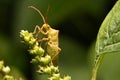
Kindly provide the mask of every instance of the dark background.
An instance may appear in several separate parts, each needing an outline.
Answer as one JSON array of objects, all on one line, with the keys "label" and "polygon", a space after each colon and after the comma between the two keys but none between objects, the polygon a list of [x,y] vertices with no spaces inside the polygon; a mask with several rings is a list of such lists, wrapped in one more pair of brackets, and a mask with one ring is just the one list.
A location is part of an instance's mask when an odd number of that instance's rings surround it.
[{"label": "dark background", "polygon": [[[111,9],[117,0],[65,0],[34,0],[1,0],[0,3],[0,59],[5,61],[5,64],[11,66],[13,75],[17,76],[21,75],[20,76],[24,75],[24,77],[28,80],[40,80],[41,76],[38,76],[35,72],[35,66],[28,62],[31,60],[31,56],[28,54],[27,49],[24,45],[22,45],[20,41],[19,34],[20,30],[24,29],[26,30],[33,31],[36,24],[42,26],[43,22],[39,14],[33,10],[26,7],[31,5],[36,7],[45,15],[49,4],[50,6],[50,10],[48,14],[48,22],[53,28],[61,30],[60,31],[60,46],[62,50],[60,54],[60,63],[59,63],[62,75],[63,74],[67,74],[71,75],[72,79],[73,80],[89,80],[91,75],[92,66],[94,57],[94,47],[98,31],[101,24],[107,14]],[[120,60],[120,55],[118,54],[114,55],[110,54],[111,55],[106,56],[100,69],[98,75],[98,80],[118,80],[120,79],[119,75],[120,71],[119,69],[120,65],[118,61]],[[113,65],[112,64],[112,63],[117,63]]]}]

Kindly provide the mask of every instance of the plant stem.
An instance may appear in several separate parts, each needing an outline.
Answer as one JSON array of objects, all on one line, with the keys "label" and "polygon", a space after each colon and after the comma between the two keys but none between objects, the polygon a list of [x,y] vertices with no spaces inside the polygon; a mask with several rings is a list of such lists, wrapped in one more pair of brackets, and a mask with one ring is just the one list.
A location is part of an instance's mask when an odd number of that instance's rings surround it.
[{"label": "plant stem", "polygon": [[104,55],[101,54],[101,56],[100,54],[96,60],[92,73],[92,77],[91,80],[96,80],[97,72],[100,65],[103,59]]}]

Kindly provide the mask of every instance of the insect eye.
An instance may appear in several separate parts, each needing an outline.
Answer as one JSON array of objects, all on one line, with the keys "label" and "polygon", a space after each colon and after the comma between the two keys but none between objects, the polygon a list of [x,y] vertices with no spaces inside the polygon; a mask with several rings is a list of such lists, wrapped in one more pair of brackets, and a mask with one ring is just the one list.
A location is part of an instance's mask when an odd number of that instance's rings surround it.
[{"label": "insect eye", "polygon": [[44,24],[43,27],[46,31],[51,27],[47,24]]}]

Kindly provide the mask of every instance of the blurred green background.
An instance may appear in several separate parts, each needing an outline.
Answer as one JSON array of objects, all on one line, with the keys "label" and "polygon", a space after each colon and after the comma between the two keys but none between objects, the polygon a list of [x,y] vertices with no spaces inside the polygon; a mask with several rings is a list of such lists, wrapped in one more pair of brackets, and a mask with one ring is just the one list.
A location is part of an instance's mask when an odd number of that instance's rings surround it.
[{"label": "blurred green background", "polygon": [[[8,65],[12,68],[12,72],[16,77],[18,76],[22,76],[26,78],[26,80],[47,80],[45,79],[40,79],[43,77],[41,76],[40,76],[35,73],[36,68],[37,67],[28,62],[30,61],[32,57],[31,56],[27,54],[27,48],[20,42],[19,33],[21,29],[23,29],[28,30],[32,32],[34,29],[36,25],[38,25],[42,26],[43,22],[39,14],[34,11],[34,10],[26,8],[31,5],[36,7],[45,15],[49,4],[50,6],[50,10],[48,14],[48,22],[53,28],[61,30],[60,31],[60,37],[59,35],[60,42],[60,46],[62,50],[60,54],[59,62],[60,70],[62,74],[67,74],[71,75],[72,79],[73,80],[90,80],[92,67],[93,67],[94,51],[94,47],[97,35],[97,33],[102,22],[107,14],[113,6],[117,0],[0,0],[0,60],[4,60],[6,65]],[[120,54],[110,54],[106,55],[102,64],[99,70],[97,80],[120,80],[120,68],[119,70],[120,65],[119,60],[120,62]]]}]

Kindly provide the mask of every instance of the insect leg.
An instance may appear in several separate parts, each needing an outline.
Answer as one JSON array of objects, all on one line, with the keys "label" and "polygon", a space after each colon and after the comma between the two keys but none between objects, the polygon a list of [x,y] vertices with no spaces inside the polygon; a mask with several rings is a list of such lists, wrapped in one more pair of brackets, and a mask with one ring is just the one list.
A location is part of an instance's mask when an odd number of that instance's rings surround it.
[{"label": "insect leg", "polygon": [[45,35],[48,35],[46,34],[48,33],[43,31],[43,26],[41,29],[37,24],[36,27],[39,31],[40,32]]},{"label": "insect leg", "polygon": [[[40,28],[37,24],[33,32],[33,34],[36,34],[35,37],[36,38],[37,38],[39,34],[39,30],[38,32],[36,31],[40,29],[37,28]],[[38,33],[36,33],[36,32],[37,32]]]},{"label": "insect leg", "polygon": [[[37,38],[40,32],[41,33],[45,35],[48,34],[41,29],[43,28],[40,28],[37,24],[33,32],[33,34],[36,34],[35,37]],[[39,31],[36,33],[37,29]]]},{"label": "insect leg", "polygon": [[47,41],[50,39],[48,38],[44,38],[46,37],[43,38],[39,40],[38,41],[38,42]]},{"label": "insect leg", "polygon": [[59,57],[56,56],[58,56],[61,50],[61,48],[57,47],[58,52],[52,57],[51,62],[51,63],[55,61],[53,60],[57,60],[55,59]]}]

